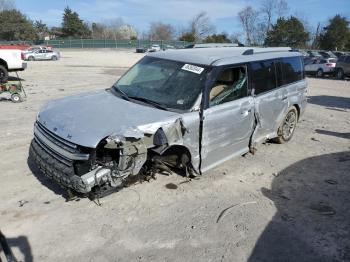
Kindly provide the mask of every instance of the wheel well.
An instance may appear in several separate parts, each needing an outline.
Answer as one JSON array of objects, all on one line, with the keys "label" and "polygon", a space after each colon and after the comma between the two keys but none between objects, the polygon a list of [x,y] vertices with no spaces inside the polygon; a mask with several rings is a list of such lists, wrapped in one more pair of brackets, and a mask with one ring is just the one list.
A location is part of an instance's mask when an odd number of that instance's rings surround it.
[{"label": "wheel well", "polygon": [[6,62],[7,61],[5,61],[2,59],[0,59],[0,65],[6,66],[5,67],[8,71],[8,66]]},{"label": "wheel well", "polygon": [[185,146],[179,145],[171,145],[162,152],[161,155],[176,155],[180,156],[184,154],[186,154],[189,158],[191,161],[191,155],[189,150]]},{"label": "wheel well", "polygon": [[297,104],[292,105],[297,109],[298,118],[299,120],[300,112],[300,108],[298,104]]}]

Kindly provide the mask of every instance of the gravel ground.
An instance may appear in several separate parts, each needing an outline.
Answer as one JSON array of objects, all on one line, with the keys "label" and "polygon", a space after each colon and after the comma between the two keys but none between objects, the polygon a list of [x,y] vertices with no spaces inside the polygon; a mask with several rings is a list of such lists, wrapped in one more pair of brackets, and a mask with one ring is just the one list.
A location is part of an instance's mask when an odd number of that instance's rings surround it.
[{"label": "gravel ground", "polygon": [[100,207],[87,199],[66,203],[62,191],[27,163],[29,145],[32,138],[33,123],[40,107],[49,100],[86,91],[110,87],[122,73],[143,56],[129,51],[101,50],[62,50],[62,59],[58,61],[29,61],[28,69],[21,73],[28,97],[24,103],[16,104],[6,101],[0,101],[0,152],[1,156],[0,225],[16,255],[22,261],[342,261],[350,261],[350,81],[341,81],[326,79],[309,79],[309,104],[305,114],[299,123],[292,141],[283,145],[268,143],[259,145],[257,154],[233,159],[206,173],[197,180],[189,182],[179,175],[161,176],[149,183],[137,184],[102,199]]}]

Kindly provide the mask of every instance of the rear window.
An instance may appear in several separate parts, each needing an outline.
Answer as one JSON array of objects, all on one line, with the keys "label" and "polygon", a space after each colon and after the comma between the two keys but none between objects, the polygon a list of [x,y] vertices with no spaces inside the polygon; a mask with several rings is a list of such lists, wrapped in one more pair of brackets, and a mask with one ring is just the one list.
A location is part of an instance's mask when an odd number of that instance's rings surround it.
[{"label": "rear window", "polygon": [[304,78],[302,65],[301,60],[299,57],[285,57],[287,58],[282,58],[280,61],[280,65],[282,73],[282,75],[281,84],[284,85],[292,83],[303,79]]},{"label": "rear window", "polygon": [[276,84],[275,71],[274,63],[271,59],[270,61],[264,61],[254,62],[251,64],[252,74],[252,86],[255,90],[255,94],[257,95],[259,94],[273,89],[276,88]]},{"label": "rear window", "polygon": [[336,63],[337,60],[335,59],[329,59],[328,62],[331,63]]}]

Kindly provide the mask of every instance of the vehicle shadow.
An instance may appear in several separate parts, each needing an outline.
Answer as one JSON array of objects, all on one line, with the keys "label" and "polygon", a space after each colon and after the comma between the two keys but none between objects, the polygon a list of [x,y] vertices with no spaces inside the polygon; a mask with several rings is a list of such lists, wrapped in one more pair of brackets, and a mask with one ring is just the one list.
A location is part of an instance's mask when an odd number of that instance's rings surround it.
[{"label": "vehicle shadow", "polygon": [[[17,261],[15,258],[11,257],[13,254],[13,249],[18,248],[21,253],[22,253],[24,258],[23,262],[32,262],[33,260],[32,250],[27,237],[25,236],[20,236],[13,238],[7,238],[0,232],[0,244],[1,242],[0,249],[0,255],[2,251],[7,257],[8,261]],[[11,259],[13,260],[9,260],[9,258]],[[5,253],[10,253],[8,254]],[[1,262],[1,257],[0,260]]]},{"label": "vehicle shadow", "polygon": [[27,160],[27,164],[29,168],[32,173],[37,179],[40,183],[52,191],[56,194],[68,199],[68,195],[66,190],[65,190],[56,183],[49,178],[44,175],[42,171],[38,168],[31,154],[30,150],[28,156]]},{"label": "vehicle shadow", "polygon": [[310,157],[285,168],[273,181],[270,189],[262,188],[263,195],[272,200],[277,208],[277,212],[259,238],[248,261],[253,262],[296,261],[301,262],[320,261],[350,261],[350,178],[349,174],[350,166],[350,151]]},{"label": "vehicle shadow", "polygon": [[8,81],[25,81],[25,79],[15,76],[9,76],[8,79]]},{"label": "vehicle shadow", "polygon": [[344,97],[330,96],[324,95],[320,95],[322,96],[309,96],[308,99],[308,103],[313,104],[319,105],[332,108],[332,107],[346,109],[350,109],[350,98]]},{"label": "vehicle shadow", "polygon": [[350,133],[343,133],[331,131],[319,129],[316,129],[315,132],[319,134],[328,135],[342,138],[349,139],[350,139]]}]

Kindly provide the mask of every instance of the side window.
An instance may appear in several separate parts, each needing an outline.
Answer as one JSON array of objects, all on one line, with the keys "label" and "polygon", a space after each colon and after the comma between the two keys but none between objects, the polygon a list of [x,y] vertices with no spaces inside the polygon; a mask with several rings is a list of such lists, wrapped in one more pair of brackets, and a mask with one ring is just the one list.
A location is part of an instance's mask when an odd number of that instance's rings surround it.
[{"label": "side window", "polygon": [[255,62],[251,64],[252,74],[251,79],[252,77],[252,86],[255,90],[255,94],[257,95],[261,93],[266,92],[275,88],[276,88],[276,84],[275,69],[274,63],[271,59],[270,61],[263,61]]},{"label": "side window", "polygon": [[281,64],[283,79],[283,85],[292,83],[300,80],[304,78],[303,70],[302,65],[300,58],[301,57],[287,57],[281,59]]},{"label": "side window", "polygon": [[209,96],[210,102],[210,106],[214,106],[235,100],[247,96],[247,71],[245,66],[240,66],[242,67],[237,67],[225,69],[220,73],[215,83],[211,89]]}]

